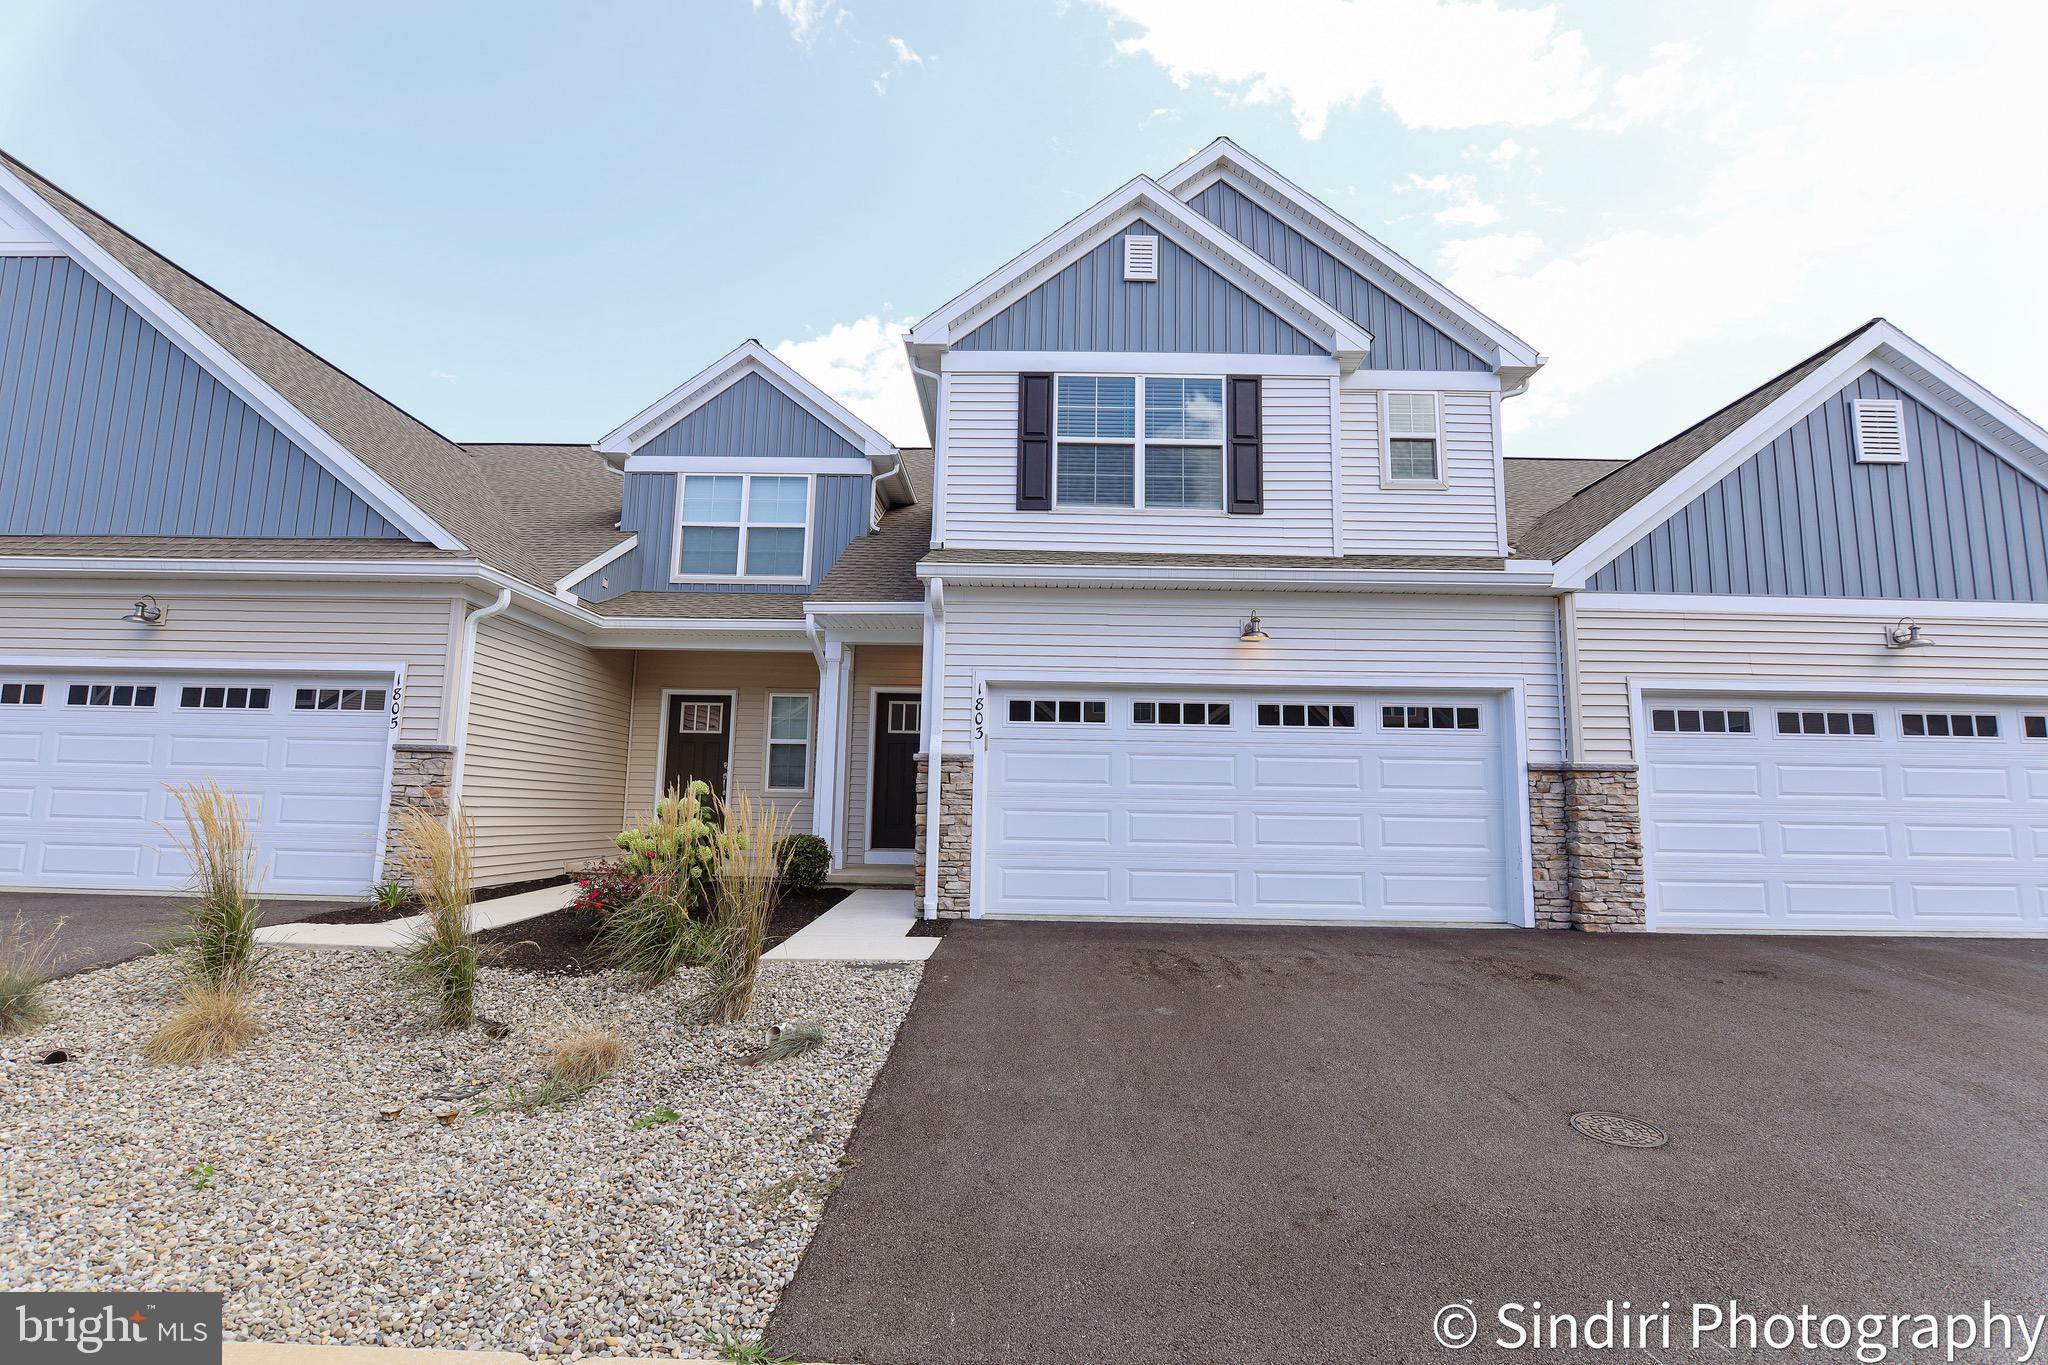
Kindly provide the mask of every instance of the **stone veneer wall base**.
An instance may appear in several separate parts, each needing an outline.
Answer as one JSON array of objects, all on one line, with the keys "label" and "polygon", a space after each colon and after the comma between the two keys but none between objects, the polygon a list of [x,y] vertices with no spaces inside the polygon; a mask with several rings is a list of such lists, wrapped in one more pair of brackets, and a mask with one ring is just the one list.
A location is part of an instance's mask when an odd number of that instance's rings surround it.
[{"label": "stone veneer wall base", "polygon": [[387,833],[383,869],[385,879],[407,882],[397,849],[396,826],[400,812],[406,809],[420,809],[436,816],[445,816],[449,811],[448,795],[453,773],[454,749],[445,745],[399,745],[394,749],[390,795],[386,818]]},{"label": "stone veneer wall base", "polygon": [[1535,908],[1537,927],[1595,932],[1639,931],[1647,927],[1637,768],[1633,765],[1531,764],[1530,781]]},{"label": "stone veneer wall base", "polygon": [[[940,918],[966,918],[971,905],[971,856],[973,805],[973,760],[970,755],[942,755],[939,825],[936,853],[938,864],[936,916]],[[916,761],[918,818],[914,868],[922,910],[929,842],[927,829],[929,778],[928,755],[920,753]]]}]

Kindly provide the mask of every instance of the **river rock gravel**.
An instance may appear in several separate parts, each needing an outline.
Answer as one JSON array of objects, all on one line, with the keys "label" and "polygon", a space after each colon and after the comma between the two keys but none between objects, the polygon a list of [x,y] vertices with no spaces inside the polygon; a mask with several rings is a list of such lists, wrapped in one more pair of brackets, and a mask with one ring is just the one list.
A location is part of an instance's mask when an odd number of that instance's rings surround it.
[{"label": "river rock gravel", "polygon": [[[841,1175],[847,1138],[919,983],[917,964],[765,963],[749,1020],[724,1027],[684,1022],[694,972],[649,993],[615,975],[540,977],[485,968],[478,1010],[511,1026],[506,1039],[434,1030],[376,953],[275,953],[252,1001],[265,1031],[234,1057],[196,1067],[145,1065],[140,1045],[174,1005],[168,966],[149,958],[54,983],[55,1021],[0,1048],[0,1290],[195,1289],[224,1290],[227,1337],[296,1342],[518,1350],[533,1356],[697,1355],[717,1336],[751,1336],[762,1330]],[[609,1026],[633,1049],[622,1070],[559,1109],[492,1107],[540,1078],[546,1044],[579,1020]],[[747,1060],[774,1021],[819,1019],[827,1041],[809,1054],[756,1067]],[[47,1066],[36,1059],[61,1046],[74,1060]],[[453,1103],[459,1115],[445,1126],[435,1112]],[[675,1119],[633,1127],[663,1109]]]}]

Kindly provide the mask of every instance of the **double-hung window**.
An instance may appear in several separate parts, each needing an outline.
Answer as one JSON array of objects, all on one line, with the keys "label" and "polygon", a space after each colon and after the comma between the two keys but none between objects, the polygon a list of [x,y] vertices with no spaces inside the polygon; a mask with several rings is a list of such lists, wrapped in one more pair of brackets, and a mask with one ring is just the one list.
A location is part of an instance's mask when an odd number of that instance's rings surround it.
[{"label": "double-hung window", "polygon": [[1440,486],[1443,481],[1439,395],[1429,392],[1388,392],[1383,394],[1385,441],[1384,482],[1389,485]]},{"label": "double-hung window", "polygon": [[766,788],[771,791],[802,791],[808,787],[812,700],[809,694],[771,694],[768,699],[768,740]]},{"label": "double-hung window", "polygon": [[731,579],[796,582],[805,580],[811,479],[808,475],[680,474],[680,507],[674,575],[678,580]]},{"label": "double-hung window", "polygon": [[1223,507],[1223,380],[1219,377],[1153,377],[1062,375],[1057,378],[1055,502],[1062,507],[1115,507],[1221,511]]}]

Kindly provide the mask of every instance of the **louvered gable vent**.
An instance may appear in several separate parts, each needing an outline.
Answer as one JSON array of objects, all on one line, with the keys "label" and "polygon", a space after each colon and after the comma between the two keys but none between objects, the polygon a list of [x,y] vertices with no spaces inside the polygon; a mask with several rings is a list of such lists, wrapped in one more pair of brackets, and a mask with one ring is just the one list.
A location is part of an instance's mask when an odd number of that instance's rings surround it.
[{"label": "louvered gable vent", "polygon": [[1146,235],[1129,235],[1124,238],[1124,277],[1127,282],[1156,282],[1158,278],[1158,237]]},{"label": "louvered gable vent", "polygon": [[1903,401],[1894,399],[1859,399],[1852,403],[1857,461],[1861,463],[1905,463],[1907,459],[1903,415]]}]

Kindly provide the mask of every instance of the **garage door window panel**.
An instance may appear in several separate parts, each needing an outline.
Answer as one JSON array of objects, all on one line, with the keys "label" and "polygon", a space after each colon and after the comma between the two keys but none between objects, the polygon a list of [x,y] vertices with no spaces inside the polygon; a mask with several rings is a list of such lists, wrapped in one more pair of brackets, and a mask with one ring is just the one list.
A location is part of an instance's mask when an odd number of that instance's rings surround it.
[{"label": "garage door window panel", "polygon": [[382,711],[386,703],[387,693],[382,689],[328,687],[324,688],[300,688],[295,691],[295,709],[300,711],[345,712]]},{"label": "garage door window panel", "polygon": [[157,689],[154,685],[73,683],[68,687],[67,703],[72,706],[126,708],[151,708],[155,707]]},{"label": "garage door window panel", "polygon": [[1481,728],[1480,711],[1477,706],[1407,705],[1383,705],[1381,716],[1382,728],[1392,730],[1453,730],[1476,731]]},{"label": "garage door window panel", "polygon": [[45,693],[45,684],[12,682],[0,685],[0,705],[13,706],[39,706],[44,703]]},{"label": "garage door window panel", "polygon": [[1901,733],[1906,738],[1994,739],[1999,737],[1999,723],[1996,714],[1962,713],[1907,712],[1900,715]]},{"label": "garage door window panel", "polygon": [[1353,704],[1320,703],[1261,702],[1257,708],[1257,723],[1261,728],[1310,729],[1356,729],[1356,708]]},{"label": "garage door window panel", "polygon": [[1008,718],[1012,723],[1029,724],[1105,724],[1107,720],[1107,700],[1101,699],[1011,698],[1008,704]]},{"label": "garage door window panel", "polygon": [[1231,722],[1231,705],[1226,702],[1144,700],[1132,704],[1132,719],[1134,724],[1172,726],[1228,726]]},{"label": "garage door window panel", "polygon": [[270,705],[270,688],[242,685],[183,686],[180,696],[181,709],[232,710],[267,710]]},{"label": "garage door window panel", "polygon": [[1652,729],[1655,733],[1672,734],[1749,735],[1752,728],[1750,711],[1706,708],[1654,708],[1652,714]]}]

